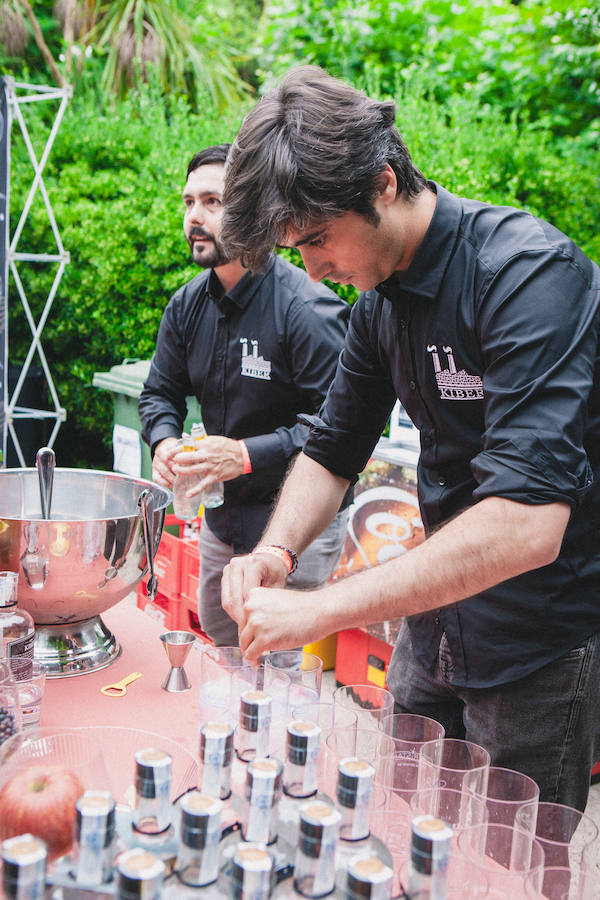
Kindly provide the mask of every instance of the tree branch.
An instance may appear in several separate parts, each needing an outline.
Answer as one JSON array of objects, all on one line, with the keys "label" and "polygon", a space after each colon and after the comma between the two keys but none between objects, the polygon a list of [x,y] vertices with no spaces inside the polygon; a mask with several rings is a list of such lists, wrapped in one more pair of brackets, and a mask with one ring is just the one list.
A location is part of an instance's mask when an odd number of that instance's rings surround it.
[{"label": "tree branch", "polygon": [[68,84],[59,70],[53,57],[45,41],[40,27],[38,21],[28,0],[18,0],[19,4],[22,6],[31,25],[33,30],[36,43],[56,80],[60,87],[64,87]]}]

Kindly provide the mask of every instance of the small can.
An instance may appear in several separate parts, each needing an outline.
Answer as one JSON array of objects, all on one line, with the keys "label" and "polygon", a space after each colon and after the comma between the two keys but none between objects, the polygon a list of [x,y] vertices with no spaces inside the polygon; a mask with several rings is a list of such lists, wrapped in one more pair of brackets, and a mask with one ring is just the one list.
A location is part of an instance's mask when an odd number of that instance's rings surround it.
[{"label": "small can", "polygon": [[237,754],[244,763],[256,758],[263,758],[269,756],[269,748],[270,730],[272,715],[272,698],[265,692],[258,690],[252,690],[241,693],[240,698],[240,711]]},{"label": "small can", "polygon": [[348,866],[346,900],[388,900],[392,896],[393,870],[376,856],[360,856],[350,861]]},{"label": "small can", "polygon": [[181,817],[180,822],[180,841],[176,867],[179,878],[184,884],[199,887],[210,884],[217,880],[219,867],[219,843],[221,835],[221,816],[223,805],[220,799],[195,791],[191,791],[183,796],[180,802]]},{"label": "small can", "polygon": [[231,796],[231,774],[233,751],[233,740],[234,730],[232,726],[220,722],[210,721],[203,724],[200,729],[199,756],[201,770],[200,783],[200,789],[202,793],[224,800]]},{"label": "small can", "polygon": [[451,842],[453,833],[451,827],[440,819],[430,815],[420,815],[413,819],[411,825],[411,843],[409,873],[409,895],[420,900],[444,900],[447,896],[447,884]]},{"label": "small can", "polygon": [[234,855],[231,872],[231,888],[233,900],[267,900],[270,894],[273,877],[273,859],[266,847],[262,844],[239,843]]},{"label": "small can", "polygon": [[317,801],[309,801],[301,806],[299,829],[294,871],[294,886],[304,896],[314,898],[323,896],[333,891],[335,886],[335,853],[341,819],[340,813],[331,805]]},{"label": "small can", "polygon": [[118,900],[157,900],[161,897],[163,880],[165,869],[164,863],[153,854],[141,848],[136,848],[122,852],[116,860],[117,874],[117,894]]},{"label": "small can", "polygon": [[3,841],[2,848],[3,869],[2,874],[2,896],[10,900],[43,900],[45,889],[47,854],[46,844],[39,838],[27,833]]},{"label": "small can", "polygon": [[277,836],[277,805],[281,794],[282,772],[283,766],[276,758],[254,759],[248,766],[246,774],[245,799],[242,821],[242,833],[245,841],[268,844],[274,842]]},{"label": "small can", "polygon": [[367,837],[369,833],[370,804],[375,770],[371,764],[356,757],[347,757],[339,761],[337,787],[336,791],[338,803],[342,810],[342,822],[340,830],[340,837],[344,840],[359,840]]},{"label": "small can", "polygon": [[87,790],[75,803],[76,812],[72,858],[73,863],[72,874],[78,884],[86,884],[92,886],[100,885],[110,880],[112,873],[113,852],[115,833],[115,802],[109,791],[99,791]]},{"label": "small can", "polygon": [[152,747],[135,752],[135,777],[136,799],[132,817],[133,828],[144,834],[157,834],[167,829],[171,823],[171,813],[170,794],[172,771],[172,757],[166,752]]},{"label": "small can", "polygon": [[287,727],[286,760],[285,764],[283,790],[289,796],[301,798],[308,797],[317,792],[318,786],[317,781],[321,730],[319,726],[311,722],[303,721],[291,721]]}]

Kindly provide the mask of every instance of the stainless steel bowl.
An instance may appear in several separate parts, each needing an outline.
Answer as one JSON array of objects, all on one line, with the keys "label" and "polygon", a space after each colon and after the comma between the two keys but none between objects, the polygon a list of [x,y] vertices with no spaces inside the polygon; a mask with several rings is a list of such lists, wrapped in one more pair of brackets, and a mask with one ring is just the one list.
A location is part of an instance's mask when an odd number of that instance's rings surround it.
[{"label": "stainless steel bowl", "polygon": [[[112,637],[98,616],[134,590],[149,566],[139,499],[143,490],[150,490],[153,500],[151,517],[152,557],[160,541],[166,509],[171,500],[170,492],[148,481],[112,472],[56,468],[54,472],[53,492],[49,519],[43,520],[37,469],[0,469],[0,569],[19,571],[18,604],[30,612],[36,624],[36,655],[49,665],[48,658],[67,654],[69,642],[98,644],[91,635],[100,625],[107,634],[98,640],[105,645]],[[92,665],[73,666],[76,647],[67,663],[51,674],[69,674],[101,667],[96,661],[98,646],[87,649],[80,647],[84,657],[95,657]],[[100,653],[105,666],[119,654],[114,648],[107,647],[108,655]],[[75,628],[76,623],[91,623],[90,628]]]}]

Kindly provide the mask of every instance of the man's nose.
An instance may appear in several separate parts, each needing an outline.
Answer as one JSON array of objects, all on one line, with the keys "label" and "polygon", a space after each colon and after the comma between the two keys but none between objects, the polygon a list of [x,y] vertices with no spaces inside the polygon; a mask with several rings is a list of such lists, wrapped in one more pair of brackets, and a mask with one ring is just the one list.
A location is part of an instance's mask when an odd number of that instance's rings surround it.
[{"label": "man's nose", "polygon": [[329,273],[329,264],[327,260],[319,257],[312,251],[305,248],[300,248],[300,252],[308,275],[311,280],[318,282],[322,280]]},{"label": "man's nose", "polygon": [[203,224],[204,220],[203,205],[199,202],[194,202],[191,207],[188,207],[187,213],[187,217],[190,222],[196,224]]}]

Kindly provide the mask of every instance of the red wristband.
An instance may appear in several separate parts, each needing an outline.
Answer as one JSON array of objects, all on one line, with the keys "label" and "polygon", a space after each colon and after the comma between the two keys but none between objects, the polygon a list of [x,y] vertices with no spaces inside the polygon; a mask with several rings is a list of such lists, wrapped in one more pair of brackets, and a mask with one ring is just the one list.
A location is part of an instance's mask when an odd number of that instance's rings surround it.
[{"label": "red wristband", "polygon": [[238,441],[241,450],[243,462],[243,470],[242,474],[248,474],[252,473],[252,466],[248,451],[245,443],[242,439]]},{"label": "red wristband", "polygon": [[295,571],[297,567],[297,554],[285,547],[274,545],[262,545],[255,548],[252,552],[253,554],[264,553],[268,553],[277,556],[284,564],[286,566],[288,575]]}]

